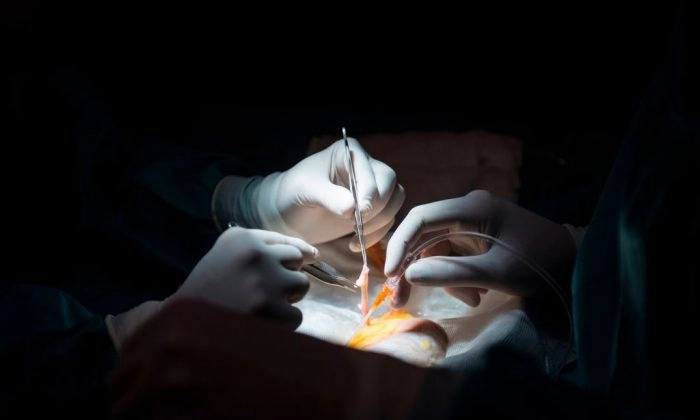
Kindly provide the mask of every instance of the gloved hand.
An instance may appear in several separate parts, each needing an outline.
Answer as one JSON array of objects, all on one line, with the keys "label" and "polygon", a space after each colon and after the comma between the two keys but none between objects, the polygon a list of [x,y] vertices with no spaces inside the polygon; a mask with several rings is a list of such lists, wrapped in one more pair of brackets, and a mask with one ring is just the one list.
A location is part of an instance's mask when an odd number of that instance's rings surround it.
[{"label": "gloved hand", "polygon": [[289,304],[300,300],[308,290],[309,284],[307,277],[299,271],[302,265],[312,262],[318,257],[318,250],[300,239],[290,237],[274,232],[234,227],[221,234],[212,248],[198,263],[178,290],[163,302],[147,302],[125,313],[107,319],[108,327],[117,346],[141,324],[163,306],[184,297],[199,299],[242,314],[248,314],[275,321],[294,329],[301,323],[301,311]]},{"label": "gloved hand", "polygon": [[[250,179],[232,176],[224,178],[216,188],[213,199],[214,218],[221,228],[231,221],[240,226],[272,230],[291,236],[299,237],[312,244],[327,242],[354,232],[354,203],[349,184],[349,175],[346,163],[346,152],[343,140],[338,140],[325,149],[304,159],[287,171]],[[402,186],[397,183],[395,172],[385,164],[370,157],[355,139],[347,138],[354,161],[358,187],[358,197],[363,218],[365,240],[368,247],[382,239],[393,225],[395,216],[403,203],[405,196]],[[356,237],[350,244],[351,251],[359,251]]]},{"label": "gloved hand", "polygon": [[[490,235],[503,241],[547,270],[567,291],[576,252],[574,240],[565,227],[544,218],[508,201],[496,197],[486,191],[473,191],[465,196],[418,206],[411,210],[389,240],[386,253],[385,274],[390,277],[399,274],[401,266],[410,252],[429,238],[450,231],[474,231]],[[424,252],[420,259],[408,266],[400,283],[393,302],[394,306],[403,306],[408,299],[411,284],[426,286],[444,286],[448,292],[473,307],[480,303],[480,293],[489,288],[520,296],[533,296],[550,287],[547,283],[506,249],[483,239],[471,237],[456,237],[437,244]]]}]

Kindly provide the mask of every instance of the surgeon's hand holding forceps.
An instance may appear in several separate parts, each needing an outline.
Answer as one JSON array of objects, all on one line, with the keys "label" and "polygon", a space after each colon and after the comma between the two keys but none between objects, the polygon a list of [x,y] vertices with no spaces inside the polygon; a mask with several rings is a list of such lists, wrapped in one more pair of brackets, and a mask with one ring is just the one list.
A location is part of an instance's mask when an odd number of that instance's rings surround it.
[{"label": "surgeon's hand holding forceps", "polygon": [[[358,238],[364,266],[367,267],[367,255],[363,232],[363,223],[360,211],[357,190],[357,181],[354,168],[354,162],[350,149],[345,128],[343,126],[342,130],[346,153],[346,163],[348,168],[349,182],[355,205],[354,215],[355,219],[356,231]],[[329,264],[320,261],[316,263],[306,265],[301,269],[327,284],[342,287],[347,290],[355,292],[360,288],[355,282],[349,280],[341,275]]]},{"label": "surgeon's hand holding forceps", "polygon": [[[352,292],[357,292],[360,288],[355,282],[348,279],[343,276],[333,267],[329,264],[323,261],[317,261],[317,262],[302,266],[302,270],[326,284],[339,287]],[[357,191],[357,182],[355,174],[353,158],[350,150],[345,128],[342,129],[346,153],[346,164],[348,168],[349,182],[355,205],[355,212],[354,210],[356,228],[363,259],[364,266],[367,267],[367,257],[365,244],[363,234],[363,224],[360,212]],[[234,222],[229,222],[228,227],[236,226]]]}]

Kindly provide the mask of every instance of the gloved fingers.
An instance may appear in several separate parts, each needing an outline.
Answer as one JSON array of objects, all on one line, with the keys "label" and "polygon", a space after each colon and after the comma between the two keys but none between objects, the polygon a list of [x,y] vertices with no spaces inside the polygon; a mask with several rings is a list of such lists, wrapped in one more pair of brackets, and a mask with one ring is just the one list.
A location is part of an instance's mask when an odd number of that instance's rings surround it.
[{"label": "gloved fingers", "polygon": [[[378,229],[373,231],[369,234],[365,233],[364,238],[366,248],[370,247],[382,240],[390,230],[395,222],[393,218],[390,222]],[[356,235],[350,240],[349,246],[350,250],[357,253],[361,251],[359,245],[359,240]]]},{"label": "gloved fingers", "polygon": [[[403,204],[405,197],[403,186],[398,185],[393,194],[389,202],[384,208],[380,214],[373,218],[364,226],[364,230],[366,246],[369,247],[380,241],[394,225],[395,221],[395,216],[398,212]],[[360,252],[359,245],[359,240],[356,235],[350,242],[350,249],[354,252]]]},{"label": "gloved fingers", "polygon": [[[460,300],[471,307],[477,307],[481,301],[481,295],[487,292],[488,289],[468,287],[446,287],[445,290],[447,293]],[[421,253],[421,259],[436,256],[450,256],[453,251],[453,247],[449,240],[445,240],[437,243]],[[436,235],[446,233],[442,231],[435,231]]]},{"label": "gloved fingers", "polygon": [[448,287],[444,290],[452,296],[460,300],[468,305],[472,307],[476,307],[480,304],[481,300],[481,294],[486,293],[487,289],[468,287]]},{"label": "gloved fingers", "polygon": [[308,277],[304,274],[300,272],[292,272],[285,275],[285,282],[283,288],[283,292],[287,302],[290,303],[294,303],[300,301],[307,293],[310,287],[310,283]]},{"label": "gloved fingers", "polygon": [[353,160],[358,189],[357,193],[361,212],[365,213],[369,211],[374,203],[380,196],[377,182],[373,168],[372,159],[362,147],[356,139],[348,137],[348,141]]},{"label": "gloved fingers", "polygon": [[354,215],[354,199],[350,189],[339,185],[334,184],[328,180],[317,180],[306,184],[303,191],[298,194],[301,202],[322,207],[339,217],[343,219],[352,219]]},{"label": "gloved fingers", "polygon": [[403,307],[407,303],[410,296],[411,290],[411,284],[407,282],[403,276],[402,276],[394,293],[391,297],[390,303],[392,308],[399,308]]},{"label": "gloved fingers", "polygon": [[290,270],[299,271],[304,263],[304,255],[299,249],[294,246],[284,244],[274,244],[268,246],[266,250],[267,253],[276,260],[281,262],[282,266]]},{"label": "gloved fingers", "polygon": [[272,267],[272,270],[262,274],[272,278],[264,278],[263,281],[268,282],[278,281],[273,285],[288,301],[297,301],[305,295],[310,286],[307,276],[299,271],[303,263],[302,253],[296,248],[288,245],[270,245],[267,250],[268,255],[281,263],[281,265],[276,267]]},{"label": "gloved fingers", "polygon": [[261,317],[261,318],[270,320],[292,331],[293,331],[302,323],[302,312],[297,308],[289,304],[278,302],[272,302],[259,308],[255,315]]},{"label": "gloved fingers", "polygon": [[458,228],[466,219],[478,226],[480,220],[488,218],[485,207],[478,200],[468,199],[470,196],[479,198],[471,193],[466,196],[417,206],[410,211],[396,230],[387,244],[385,271],[386,276],[393,276],[399,271],[401,263],[403,262],[422,236],[431,232],[444,229]]},{"label": "gloved fingers", "polygon": [[295,247],[301,252],[303,259],[303,264],[308,264],[317,260],[320,254],[318,249],[299,238],[291,237],[277,232],[262,230],[255,230],[255,231],[259,238],[269,245],[289,245]]},{"label": "gloved fingers", "polygon": [[499,278],[499,273],[495,271],[492,262],[493,254],[488,252],[482,255],[453,257],[438,256],[420,259],[411,264],[406,270],[404,275],[407,281],[413,284],[424,286],[463,287],[496,288],[498,284],[495,279]]},{"label": "gloved fingers", "polygon": [[[364,232],[365,236],[370,236],[374,231],[382,230],[385,234],[394,224],[396,215],[405,201],[405,193],[403,187],[398,184],[387,204],[385,205],[380,213],[365,222],[364,227]],[[359,242],[356,237],[351,240],[351,249],[358,253],[359,249]]]},{"label": "gloved fingers", "polygon": [[[363,211],[362,215],[366,220],[370,220],[383,211],[395,194],[398,186],[396,174],[394,170],[383,162],[370,158],[370,161],[376,182],[377,192],[376,198],[370,202],[370,208]],[[361,188],[358,180],[358,190]],[[404,193],[402,187],[401,194]],[[401,204],[404,202],[402,198]]]}]

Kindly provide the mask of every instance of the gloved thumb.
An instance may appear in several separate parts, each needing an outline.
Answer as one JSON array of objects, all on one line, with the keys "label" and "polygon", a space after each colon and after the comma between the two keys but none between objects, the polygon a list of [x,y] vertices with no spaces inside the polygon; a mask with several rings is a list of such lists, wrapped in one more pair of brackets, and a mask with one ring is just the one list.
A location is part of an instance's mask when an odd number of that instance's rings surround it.
[{"label": "gloved thumb", "polygon": [[351,191],[348,189],[330,182],[319,183],[309,186],[309,192],[307,196],[310,204],[316,204],[341,217],[349,218],[353,215],[354,209],[354,200]]},{"label": "gloved thumb", "polygon": [[493,284],[488,280],[496,278],[486,254],[474,256],[451,257],[441,256],[422,258],[410,265],[405,272],[405,278],[409,283],[422,286],[449,287],[468,287],[493,288]]}]

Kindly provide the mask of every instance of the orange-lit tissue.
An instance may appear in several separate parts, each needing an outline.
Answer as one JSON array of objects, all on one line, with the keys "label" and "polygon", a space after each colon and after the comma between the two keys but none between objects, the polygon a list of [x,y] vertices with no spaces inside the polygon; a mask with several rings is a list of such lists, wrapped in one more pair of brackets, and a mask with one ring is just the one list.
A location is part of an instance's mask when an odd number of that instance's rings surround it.
[{"label": "orange-lit tissue", "polygon": [[[360,307],[363,317],[363,323],[347,343],[349,347],[386,354],[416,365],[425,366],[433,365],[444,358],[447,350],[448,338],[444,329],[436,323],[427,319],[414,317],[405,311],[393,309],[383,315],[373,319],[368,319],[371,315],[385,300],[392,290],[384,285],[369,309],[368,283],[369,267],[364,266],[357,282],[362,292]],[[385,258],[385,249],[378,243],[368,249],[368,257],[370,264],[377,269],[383,270]]]},{"label": "orange-lit tissue", "polygon": [[422,318],[416,318],[402,310],[393,310],[377,318],[369,320],[368,324],[361,326],[348,342],[349,347],[387,354],[414,364],[424,366],[431,366],[445,357],[448,340],[445,330],[435,322]]}]

